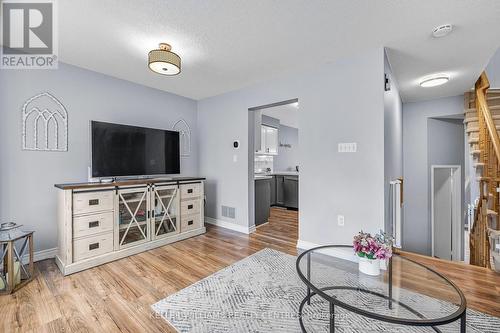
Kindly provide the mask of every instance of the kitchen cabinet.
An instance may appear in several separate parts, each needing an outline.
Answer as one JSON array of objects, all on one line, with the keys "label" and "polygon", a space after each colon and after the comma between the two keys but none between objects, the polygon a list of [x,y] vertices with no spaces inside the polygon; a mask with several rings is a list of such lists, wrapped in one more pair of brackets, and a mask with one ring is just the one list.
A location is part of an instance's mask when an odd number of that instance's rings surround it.
[{"label": "kitchen cabinet", "polygon": [[291,208],[299,209],[298,208],[298,176],[284,176],[283,183],[284,206]]},{"label": "kitchen cabinet", "polygon": [[255,148],[258,153],[274,155],[277,155],[278,151],[278,129],[270,126],[262,125],[260,132],[260,149]]},{"label": "kitchen cabinet", "polygon": [[271,180],[271,185],[270,183],[271,191],[271,198],[270,205],[272,206],[277,205],[276,196],[276,186],[277,182],[276,180],[276,176],[273,176]]},{"label": "kitchen cabinet", "polygon": [[273,154],[277,154],[278,152],[278,129],[273,127],[263,126],[264,127],[265,127],[266,132],[266,136],[265,143],[266,153]]},{"label": "kitchen cabinet", "polygon": [[271,190],[271,183],[272,177],[269,178],[255,179],[255,225],[257,226],[267,222],[269,217],[270,212]]},{"label": "kitchen cabinet", "polygon": [[284,197],[284,176],[278,175],[275,176],[276,182],[276,204],[279,205],[284,206],[285,202]]}]

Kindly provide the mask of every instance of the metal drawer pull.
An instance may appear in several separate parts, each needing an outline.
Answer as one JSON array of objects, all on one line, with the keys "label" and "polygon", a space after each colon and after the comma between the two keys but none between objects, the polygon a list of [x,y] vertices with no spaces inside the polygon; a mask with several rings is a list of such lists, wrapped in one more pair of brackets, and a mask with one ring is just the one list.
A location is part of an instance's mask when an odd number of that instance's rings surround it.
[{"label": "metal drawer pull", "polygon": [[193,220],[189,220],[187,224],[189,225],[187,226],[193,225],[194,221]]},{"label": "metal drawer pull", "polygon": [[188,209],[192,209],[193,208],[193,204],[189,204],[191,205],[188,205]]},{"label": "metal drawer pull", "polygon": [[89,201],[89,206],[99,205],[99,199],[92,199],[90,200]]},{"label": "metal drawer pull", "polygon": [[188,195],[189,194],[192,194],[193,193],[193,189],[191,188],[187,190]]},{"label": "metal drawer pull", "polygon": [[89,222],[89,228],[92,228],[99,227],[99,221],[92,221],[94,222]]},{"label": "metal drawer pull", "polygon": [[94,250],[99,248],[99,243],[91,243],[93,244],[89,244],[89,250]]}]

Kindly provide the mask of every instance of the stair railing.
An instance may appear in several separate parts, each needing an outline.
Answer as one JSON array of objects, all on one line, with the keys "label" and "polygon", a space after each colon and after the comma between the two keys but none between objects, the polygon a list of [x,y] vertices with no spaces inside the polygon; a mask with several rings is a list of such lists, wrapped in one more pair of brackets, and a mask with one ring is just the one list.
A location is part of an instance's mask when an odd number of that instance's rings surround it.
[{"label": "stair railing", "polygon": [[486,267],[491,267],[490,262],[490,247],[488,234],[489,230],[489,218],[492,218],[492,212],[496,213],[498,218],[499,207],[498,206],[498,192],[496,191],[499,183],[500,139],[494,121],[487,103],[486,93],[490,85],[486,74],[483,72],[475,85],[475,105],[478,117],[479,133],[480,167],[483,168],[483,177],[479,178],[480,194],[478,205],[474,217],[474,223],[470,231],[470,264]]}]

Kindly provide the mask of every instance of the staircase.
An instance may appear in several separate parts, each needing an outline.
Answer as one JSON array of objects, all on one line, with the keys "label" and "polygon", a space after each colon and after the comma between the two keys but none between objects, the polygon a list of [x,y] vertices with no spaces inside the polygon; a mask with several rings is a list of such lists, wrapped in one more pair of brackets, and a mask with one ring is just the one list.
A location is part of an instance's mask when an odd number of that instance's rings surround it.
[{"label": "staircase", "polygon": [[486,74],[483,72],[475,85],[474,91],[465,93],[465,120],[467,137],[476,170],[477,182],[471,181],[471,188],[475,183],[479,188],[479,196],[474,218],[474,222],[470,231],[470,264],[500,270],[500,224],[499,220],[500,206],[499,196],[500,172],[500,90],[489,90],[489,84]]}]

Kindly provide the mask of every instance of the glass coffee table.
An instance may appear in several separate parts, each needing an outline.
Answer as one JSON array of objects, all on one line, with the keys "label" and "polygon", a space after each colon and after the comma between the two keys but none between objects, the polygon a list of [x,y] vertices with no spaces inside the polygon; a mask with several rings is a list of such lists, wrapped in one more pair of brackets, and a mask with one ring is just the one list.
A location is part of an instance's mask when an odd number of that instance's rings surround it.
[{"label": "glass coffee table", "polygon": [[318,247],[308,250],[299,255],[296,262],[297,273],[307,288],[307,294],[301,303],[299,309],[299,319],[302,332],[307,332],[303,320],[303,311],[305,306],[311,304],[312,297],[322,297],[329,305],[329,318],[330,332],[335,332],[335,310],[337,306],[356,314],[384,322],[401,325],[427,327],[432,331],[441,332],[439,326],[447,324],[460,320],[459,327],[460,332],[466,332],[466,300],[460,289],[452,282],[440,274],[421,264],[396,254],[389,260],[386,269],[381,271],[380,276],[372,276],[359,272],[357,263],[350,259],[355,257],[351,245],[332,245]]}]

